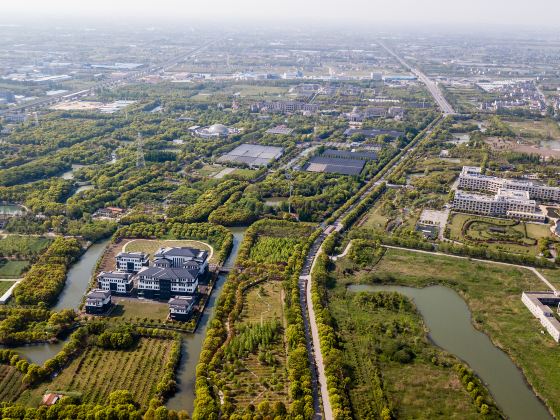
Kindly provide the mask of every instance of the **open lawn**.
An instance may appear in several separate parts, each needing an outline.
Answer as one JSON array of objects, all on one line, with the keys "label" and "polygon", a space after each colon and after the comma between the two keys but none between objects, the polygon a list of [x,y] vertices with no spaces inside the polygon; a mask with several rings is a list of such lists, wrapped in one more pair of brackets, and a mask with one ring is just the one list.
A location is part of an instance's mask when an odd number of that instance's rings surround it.
[{"label": "open lawn", "polygon": [[37,255],[47,248],[52,240],[48,238],[36,236],[12,235],[7,235],[6,237],[0,240],[0,256],[14,256],[29,257]]},{"label": "open lawn", "polygon": [[141,321],[145,319],[148,321],[165,321],[169,311],[167,303],[158,302],[150,300],[113,297],[113,301],[115,305],[110,314],[110,318],[117,318],[128,321],[137,322]]},{"label": "open lawn", "polygon": [[129,351],[115,350],[107,350],[96,347],[89,347],[78,357],[51,382],[42,384],[36,388],[25,392],[19,400],[29,406],[38,406],[42,396],[46,391],[67,391],[80,393],[84,402],[91,403],[105,403],[109,394],[113,391],[123,389],[131,391],[134,400],[142,407],[146,409],[150,399],[155,393],[155,388],[163,373],[173,341],[169,340],[150,338],[141,338],[136,347]]},{"label": "open lawn", "polygon": [[470,244],[474,244],[478,245],[485,244],[491,249],[522,254],[535,255],[539,254],[537,242],[539,238],[549,238],[553,239],[548,225],[524,222],[458,213],[452,213],[447,226],[449,230],[449,239]]},{"label": "open lawn", "polygon": [[215,263],[214,256],[214,249],[208,244],[200,241],[190,240],[162,240],[140,239],[136,239],[126,243],[122,248],[123,251],[130,252],[146,252],[151,258],[160,247],[190,247],[208,251],[209,253],[209,259],[210,263]]},{"label": "open lawn", "polygon": [[264,282],[249,289],[244,296],[244,303],[241,320],[245,323],[259,323],[282,320],[284,319],[283,304],[282,297],[283,293],[282,282],[271,281],[269,282]]},{"label": "open lawn", "polygon": [[382,210],[381,205],[377,204],[366,214],[360,227],[371,229],[381,232],[385,232],[386,227],[389,219],[382,214]]},{"label": "open lawn", "polygon": [[22,277],[24,272],[26,271],[29,266],[30,262],[28,261],[4,260],[0,260],[0,279],[12,278],[17,279]]},{"label": "open lawn", "polygon": [[20,393],[23,389],[22,382],[22,374],[14,367],[7,365],[0,365],[0,401],[5,402],[11,402],[17,399]]},{"label": "open lawn", "polygon": [[0,281],[0,296],[1,296],[16,282],[9,281]]},{"label": "open lawn", "polygon": [[517,136],[529,138],[556,139],[560,139],[560,127],[557,122],[551,119],[536,120],[528,119],[527,120],[515,121],[509,121],[505,122],[510,126]]},{"label": "open lawn", "polygon": [[487,333],[494,343],[505,351],[522,370],[529,382],[557,416],[560,414],[560,372],[557,368],[560,364],[560,355],[557,345],[548,334],[541,334],[542,327],[521,301],[521,293],[525,290],[546,290],[545,285],[528,270],[519,268],[487,263],[469,261],[450,257],[430,255],[401,250],[389,249],[377,265],[370,270],[364,270],[350,274],[343,274],[342,269],[343,265],[337,266],[337,279],[343,283],[378,283],[422,287],[432,284],[443,284],[456,290],[464,297],[473,315],[473,321],[476,327]]}]

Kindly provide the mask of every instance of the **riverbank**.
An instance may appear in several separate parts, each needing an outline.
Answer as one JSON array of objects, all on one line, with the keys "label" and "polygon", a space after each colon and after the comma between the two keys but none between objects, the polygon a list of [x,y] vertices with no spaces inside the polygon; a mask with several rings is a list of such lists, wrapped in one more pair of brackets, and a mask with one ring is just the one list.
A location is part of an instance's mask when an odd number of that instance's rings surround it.
[{"label": "riverbank", "polygon": [[389,249],[374,268],[367,270],[356,270],[349,275],[352,265],[346,258],[337,263],[335,273],[337,280],[343,284],[382,284],[410,286],[420,288],[435,284],[445,285],[458,292],[467,303],[471,312],[474,326],[487,334],[495,345],[507,353],[516,365],[520,367],[528,381],[539,396],[546,401],[551,411],[555,414],[559,413],[560,407],[556,397],[560,392],[560,374],[553,366],[560,364],[560,356],[557,351],[557,345],[547,336],[540,333],[541,327],[521,302],[521,294],[523,290],[541,290],[544,284],[531,272],[517,267],[503,266],[454,258],[446,256],[436,256],[401,250]]}]

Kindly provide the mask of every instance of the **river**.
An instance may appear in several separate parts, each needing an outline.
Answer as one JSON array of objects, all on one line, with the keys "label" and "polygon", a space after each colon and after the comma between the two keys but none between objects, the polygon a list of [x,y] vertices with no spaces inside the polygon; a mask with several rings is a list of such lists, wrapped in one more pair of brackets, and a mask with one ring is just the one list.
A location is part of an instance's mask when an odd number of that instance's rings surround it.
[{"label": "river", "polygon": [[[169,399],[166,405],[169,409],[178,410],[186,410],[191,414],[194,406],[194,396],[196,377],[196,368],[208,325],[209,320],[212,318],[217,298],[218,298],[225,282],[226,276],[220,276],[206,307],[195,334],[184,334],[183,339],[182,354],[179,369],[177,373],[178,390],[173,397]],[[241,243],[243,239],[246,228],[244,227],[229,228],[234,235],[234,242],[232,250],[223,266],[226,268],[232,268],[234,264]]]},{"label": "river", "polygon": [[553,419],[544,404],[537,398],[527,383],[522,373],[505,353],[493,345],[488,336],[474,328],[471,321],[471,313],[465,302],[456,292],[449,288],[441,286],[432,286],[421,289],[397,286],[351,285],[348,289],[355,292],[364,291],[376,292],[383,291],[391,291],[398,292],[412,299],[424,319],[425,324],[429,330],[429,337],[436,345],[453,354],[468,364],[485,383],[498,405],[510,420],[530,420]]},{"label": "river", "polygon": [[[57,311],[64,309],[77,309],[81,302],[87,288],[97,262],[110,240],[106,239],[90,246],[77,262],[69,269],[66,282],[57,302],[53,309]],[[29,360],[34,363],[41,365],[47,360],[53,357],[62,349],[64,342],[59,340],[57,343],[49,344],[48,343],[15,347],[8,347],[22,354]]]}]

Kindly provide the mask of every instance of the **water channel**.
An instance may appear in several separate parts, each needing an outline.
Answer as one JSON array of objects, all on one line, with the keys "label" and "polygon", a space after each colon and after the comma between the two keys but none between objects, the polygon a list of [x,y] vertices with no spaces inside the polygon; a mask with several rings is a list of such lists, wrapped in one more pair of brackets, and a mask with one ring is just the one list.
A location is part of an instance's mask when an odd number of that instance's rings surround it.
[{"label": "water channel", "polygon": [[[177,410],[186,410],[192,413],[194,397],[196,367],[205,336],[209,320],[212,318],[216,301],[220,294],[226,277],[221,275],[209,300],[196,332],[192,334],[183,334],[183,350],[179,369],[177,373],[178,391],[168,402],[168,407]],[[91,246],[82,256],[79,261],[70,268],[65,286],[53,310],[72,309],[77,309],[87,288],[97,262],[109,242],[109,238]],[[42,365],[45,361],[53,357],[62,349],[64,342],[60,341],[53,344],[28,345],[10,348],[22,354],[31,362]],[[236,227],[230,229],[234,236],[234,240],[232,250],[224,264],[224,268],[232,268],[236,258],[247,227]]]},{"label": "water channel", "polygon": [[[178,389],[174,396],[169,399],[166,405],[169,409],[178,410],[186,410],[191,414],[194,406],[194,396],[196,377],[196,368],[208,325],[209,320],[212,318],[216,302],[222,290],[225,280],[225,276],[220,276],[206,307],[195,334],[185,334],[183,338],[183,347],[180,365],[177,375]],[[234,236],[234,242],[232,250],[224,265],[225,269],[233,267],[241,243],[243,239],[246,228],[237,227],[230,229]]]},{"label": "water channel", "polygon": [[471,314],[465,302],[456,292],[449,288],[441,286],[433,286],[420,289],[397,286],[351,285],[348,289],[354,292],[373,292],[388,291],[400,293],[414,300],[416,306],[423,317],[425,324],[429,330],[429,337],[436,345],[453,354],[465,362],[473,369],[486,385],[497,403],[507,417],[512,420],[537,420],[552,419],[545,406],[535,395],[525,380],[524,376],[506,354],[492,344],[488,336],[474,328],[471,321]]}]

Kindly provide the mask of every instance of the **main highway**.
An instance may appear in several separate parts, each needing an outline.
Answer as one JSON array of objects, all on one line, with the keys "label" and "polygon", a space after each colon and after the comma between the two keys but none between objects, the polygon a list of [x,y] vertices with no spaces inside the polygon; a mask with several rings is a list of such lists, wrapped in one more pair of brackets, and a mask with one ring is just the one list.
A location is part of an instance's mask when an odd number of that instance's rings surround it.
[{"label": "main highway", "polygon": [[456,113],[452,106],[445,98],[437,83],[436,83],[429,78],[419,69],[409,64],[393,50],[387,46],[384,42],[378,41],[379,45],[380,45],[404,67],[413,73],[426,87],[440,108],[444,115],[452,115]]}]

